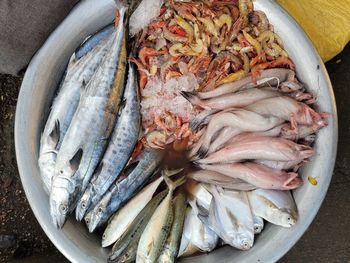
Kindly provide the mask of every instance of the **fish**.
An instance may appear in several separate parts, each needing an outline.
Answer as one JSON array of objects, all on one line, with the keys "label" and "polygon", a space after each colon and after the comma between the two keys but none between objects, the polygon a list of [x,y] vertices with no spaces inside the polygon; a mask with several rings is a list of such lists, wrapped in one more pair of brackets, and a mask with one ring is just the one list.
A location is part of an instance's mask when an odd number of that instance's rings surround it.
[{"label": "fish", "polygon": [[106,39],[111,35],[114,30],[114,28],[112,24],[106,26],[99,31],[98,31],[91,35],[86,38],[83,42],[76,50],[74,54],[76,59],[79,59],[83,57],[87,54],[98,44],[102,41]]},{"label": "fish", "polygon": [[[197,205],[203,209],[207,210],[208,211],[209,210],[212,199],[212,195],[211,194],[207,189],[207,185],[203,183],[198,183],[195,181],[191,180],[187,180],[186,187],[187,192],[190,200],[193,199],[195,200]],[[185,175],[189,178],[191,177],[190,174]]]},{"label": "fish", "polygon": [[269,69],[262,71],[260,75],[256,79],[256,84],[253,79],[252,76],[248,76],[242,79],[221,85],[213,90],[205,92],[198,92],[197,95],[200,99],[208,99],[231,93],[237,92],[237,91],[249,88],[257,87],[260,85],[266,86],[267,84],[272,86],[276,85],[287,80],[289,75],[294,74],[293,70],[278,68],[273,69]]},{"label": "fish", "polygon": [[179,93],[193,105],[199,106],[204,109],[208,110],[212,110],[216,109],[218,110],[222,110],[230,108],[240,108],[245,107],[257,101],[268,98],[280,96],[283,95],[277,91],[270,88],[251,88],[247,89],[233,93],[226,94],[216,97],[209,99],[204,100],[197,97],[195,93],[191,92],[182,91]]},{"label": "fish", "polygon": [[193,245],[199,250],[203,252],[209,252],[213,250],[217,246],[219,239],[218,235],[211,229],[199,219],[198,214],[199,216],[199,210],[195,201],[190,201],[190,206],[187,210],[185,219],[183,232],[179,250],[179,256],[182,256],[192,250],[191,247]]},{"label": "fish", "polygon": [[309,106],[304,103],[295,100],[289,97],[285,96],[279,96],[281,97],[276,97],[264,99],[252,104],[245,107],[246,110],[258,113],[265,116],[273,116],[286,121],[290,121],[293,130],[297,130],[298,125],[303,125],[312,126],[316,129],[327,126],[327,122],[326,119],[328,115],[327,113],[319,113],[310,108]]},{"label": "fish", "polygon": [[186,198],[185,193],[181,191],[175,196],[173,200],[174,212],[174,218],[168,238],[164,246],[164,248],[157,262],[164,263],[174,262],[177,257],[183,228],[186,210]]},{"label": "fish", "polygon": [[85,191],[78,203],[76,209],[76,219],[80,222],[90,207],[94,207],[111,185],[119,176],[130,158],[139,136],[141,124],[139,91],[136,78],[134,67],[130,62],[129,64],[128,78],[123,97],[123,102],[124,106],[121,109],[121,113],[117,121],[108,146],[99,165]]},{"label": "fish", "polygon": [[211,229],[227,244],[241,250],[248,250],[253,246],[254,240],[254,229],[253,218],[246,192],[229,190],[225,190],[218,187],[212,186],[210,189],[213,196],[213,200],[210,208],[208,217],[204,219],[201,215],[202,220],[205,220]]},{"label": "fish", "polygon": [[[166,189],[156,195],[140,212],[133,220],[127,228],[125,232],[118,238],[112,248],[111,254],[109,255],[108,262],[123,262],[137,259],[136,258],[136,253],[137,247],[140,237],[149,221],[149,220],[159,204],[164,198],[167,195],[168,189]],[[110,233],[107,233],[108,225],[103,235],[107,235]]]},{"label": "fish", "polygon": [[258,216],[263,218],[269,222],[273,224],[288,228],[296,224],[298,219],[298,213],[296,205],[290,191],[267,190],[265,189],[257,189],[248,193],[249,202],[253,213]]},{"label": "fish", "polygon": [[77,60],[73,54],[67,68],[65,76],[62,81],[57,95],[53,102],[50,112],[40,139],[40,149],[38,162],[42,179],[44,183],[45,190],[49,193],[51,190],[52,179],[54,175],[54,171],[56,162],[57,154],[61,147],[62,142],[69,127],[79,103],[81,91],[83,90],[94,74],[108,50],[111,44],[111,38],[108,38],[96,45],[87,56]]},{"label": "fish", "polygon": [[197,131],[199,130],[204,126],[208,124],[210,120],[213,115],[214,114],[220,112],[217,110],[204,110],[199,113],[191,120],[190,124],[190,128],[195,131]]},{"label": "fish", "polygon": [[[126,39],[123,24],[121,21],[118,26],[112,34],[112,43],[101,64],[85,88],[77,109],[65,136],[63,140],[61,148],[58,154],[55,169],[55,176],[52,185],[52,190],[50,196],[50,212],[53,224],[58,228],[62,227],[66,219],[66,215],[74,209],[80,197],[84,192],[93,173],[102,156],[115,123],[116,116],[124,86],[124,73],[126,57]],[[120,8],[120,19],[122,22],[125,12],[125,8]]]},{"label": "fish", "polygon": [[155,171],[163,159],[163,152],[152,148],[145,148],[140,155],[125,171],[127,175],[125,179],[117,180],[110,188],[105,195],[95,206],[89,213],[91,213],[88,226],[90,232],[93,232],[96,227],[100,226],[107,221],[110,216],[115,212],[126,202],[133,196],[135,192],[143,186]]},{"label": "fish", "polygon": [[256,186],[255,186],[237,178],[233,178],[219,173],[215,171],[203,170],[196,170],[198,171],[194,171],[187,174],[187,177],[191,178],[197,181],[198,182],[215,185],[228,189],[244,191],[248,191],[256,189]]},{"label": "fish", "polygon": [[254,234],[260,234],[262,231],[264,227],[264,222],[263,218],[254,214],[253,213],[253,218],[254,230]]},{"label": "fish", "polygon": [[145,193],[141,192],[134,197],[111,217],[106,228],[102,237],[102,247],[106,247],[110,245],[121,238],[125,232],[130,226],[134,220],[138,215],[143,208],[147,205],[148,198],[144,200],[140,200],[140,198],[143,198],[149,194],[150,198],[151,197],[150,193],[154,192],[155,187],[159,185],[162,180],[162,177],[159,177],[152,186],[148,186],[150,187],[150,191]]},{"label": "fish", "polygon": [[250,137],[236,142],[226,146],[220,150],[205,157],[207,158],[196,160],[197,163],[207,164],[218,163],[231,163],[238,162],[242,160],[249,160],[262,159],[272,161],[281,161],[286,162],[295,161],[299,162],[310,157],[314,154],[314,150],[311,147],[296,143],[279,137],[257,136],[248,136]]},{"label": "fish", "polygon": [[243,163],[223,164],[202,164],[198,165],[200,168],[212,171],[215,171],[220,173],[234,178],[238,178],[247,182],[259,188],[269,189],[284,190],[289,190],[294,189],[298,187],[302,184],[302,179],[298,177],[298,174],[293,172],[287,172],[273,169],[263,165],[251,162],[247,162]]},{"label": "fish", "polygon": [[174,190],[185,182],[185,178],[181,177],[175,181],[172,181],[168,176],[178,172],[182,170],[183,169],[173,171],[163,170],[162,175],[169,189],[167,196],[163,200],[157,208],[151,218],[142,234],[138,245],[136,258],[136,262],[156,262],[163,248],[169,234],[173,220],[174,216],[172,201],[172,198]]},{"label": "fish", "polygon": [[269,130],[279,125],[284,122],[284,121],[279,118],[271,116],[267,116],[265,117],[257,113],[250,111],[242,109],[238,109],[219,113],[212,117],[203,136],[204,136],[203,142],[201,146],[198,151],[198,157],[200,158],[205,157],[209,149],[211,142],[215,136],[221,129],[225,127],[229,127],[237,129],[236,135],[243,132],[247,132],[264,131]]},{"label": "fish", "polygon": [[308,161],[304,160],[302,160],[298,159],[290,161],[276,161],[270,160],[258,159],[253,161],[259,164],[262,164],[268,167],[279,170],[291,170],[291,169],[295,171],[304,163]]}]

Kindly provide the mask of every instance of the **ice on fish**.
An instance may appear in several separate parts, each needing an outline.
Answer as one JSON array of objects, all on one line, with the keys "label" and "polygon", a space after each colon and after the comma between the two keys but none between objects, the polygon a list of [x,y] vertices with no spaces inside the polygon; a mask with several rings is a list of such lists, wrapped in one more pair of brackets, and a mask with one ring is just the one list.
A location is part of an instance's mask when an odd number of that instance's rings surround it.
[{"label": "ice on fish", "polygon": [[138,7],[134,12],[130,18],[130,24],[129,29],[132,36],[136,34],[141,30],[147,26],[152,20],[159,16],[161,7],[162,6],[164,1],[162,0],[143,0]]}]

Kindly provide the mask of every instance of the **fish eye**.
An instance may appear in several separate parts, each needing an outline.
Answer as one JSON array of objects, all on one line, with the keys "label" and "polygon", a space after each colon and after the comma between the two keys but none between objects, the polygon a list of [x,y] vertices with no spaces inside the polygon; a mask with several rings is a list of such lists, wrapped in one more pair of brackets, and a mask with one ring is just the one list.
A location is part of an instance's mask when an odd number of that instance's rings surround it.
[{"label": "fish eye", "polygon": [[104,233],[102,237],[104,240],[106,237],[106,235]]},{"label": "fish eye", "polygon": [[63,204],[62,203],[59,207],[60,212],[64,215],[67,213],[67,206]]},{"label": "fish eye", "polygon": [[291,218],[289,217],[286,218],[288,219],[286,220],[291,221]]},{"label": "fish eye", "polygon": [[89,223],[89,219],[86,219],[85,221],[88,226]]},{"label": "fish eye", "polygon": [[63,174],[63,170],[60,170],[60,174]]},{"label": "fish eye", "polygon": [[82,202],[81,207],[84,209],[86,206],[85,202]]},{"label": "fish eye", "polygon": [[103,210],[102,207],[99,207],[98,209],[98,213],[102,213]]}]

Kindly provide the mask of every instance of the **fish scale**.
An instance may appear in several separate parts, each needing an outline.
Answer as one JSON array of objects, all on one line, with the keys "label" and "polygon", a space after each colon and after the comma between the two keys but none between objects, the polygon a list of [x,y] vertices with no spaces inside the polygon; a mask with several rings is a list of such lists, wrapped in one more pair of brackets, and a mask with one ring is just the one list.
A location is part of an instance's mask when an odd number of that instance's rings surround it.
[{"label": "fish scale", "polygon": [[[124,87],[123,81],[115,83],[115,79],[123,79],[118,76],[120,62],[123,49],[122,44],[125,44],[123,23],[119,23],[118,28],[112,34],[113,41],[110,48],[100,66],[91,79],[81,96],[77,111],[75,113],[71,124],[62,143],[61,149],[57,157],[57,161],[55,169],[55,176],[50,197],[50,211],[53,222],[58,228],[62,227],[65,221],[67,213],[73,210],[80,195],[82,195],[106,147],[112,126],[114,126],[116,115],[109,111],[106,107],[113,99],[118,105],[120,99],[116,94],[121,94]],[[120,13],[120,19],[123,20],[125,8],[121,8]],[[74,188],[74,192],[68,192],[65,188],[69,185]]]},{"label": "fish scale", "polygon": [[129,63],[128,79],[123,98],[125,104],[118,119],[106,151],[100,164],[100,169],[98,168],[95,172],[92,179],[79,202],[76,209],[76,216],[77,220],[82,220],[85,214],[90,207],[94,207],[115,180],[120,174],[127,163],[133,151],[135,145],[138,139],[140,128],[140,111],[138,89],[135,77],[136,77],[134,67]]}]

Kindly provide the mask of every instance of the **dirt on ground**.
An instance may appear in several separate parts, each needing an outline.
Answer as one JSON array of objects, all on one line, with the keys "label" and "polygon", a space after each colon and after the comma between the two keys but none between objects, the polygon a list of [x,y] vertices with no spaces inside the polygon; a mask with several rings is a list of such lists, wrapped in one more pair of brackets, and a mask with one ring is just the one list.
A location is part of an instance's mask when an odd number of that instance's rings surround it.
[{"label": "dirt on ground", "polygon": [[[41,228],[31,210],[22,187],[18,173],[15,156],[14,139],[14,127],[15,111],[18,94],[22,78],[5,75],[0,75],[0,262],[19,261],[23,258],[36,254],[42,255],[55,253],[56,250]],[[58,258],[65,259],[57,251],[56,253]]]}]

